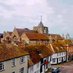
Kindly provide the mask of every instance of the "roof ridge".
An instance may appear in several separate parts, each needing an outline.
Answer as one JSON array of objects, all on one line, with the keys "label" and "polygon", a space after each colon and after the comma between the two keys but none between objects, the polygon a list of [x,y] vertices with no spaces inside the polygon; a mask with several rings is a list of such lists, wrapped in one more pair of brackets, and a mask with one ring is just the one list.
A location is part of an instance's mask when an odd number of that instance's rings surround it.
[{"label": "roof ridge", "polygon": [[50,46],[53,52],[55,52],[53,47],[51,43]]}]

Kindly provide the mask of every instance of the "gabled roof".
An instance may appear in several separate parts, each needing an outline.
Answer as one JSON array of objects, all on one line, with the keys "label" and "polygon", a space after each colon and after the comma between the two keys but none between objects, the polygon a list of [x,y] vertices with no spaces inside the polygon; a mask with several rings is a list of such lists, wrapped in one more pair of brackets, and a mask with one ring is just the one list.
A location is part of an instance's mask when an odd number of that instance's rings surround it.
[{"label": "gabled roof", "polygon": [[27,28],[22,28],[24,29],[20,28],[15,28],[17,31],[20,37],[23,33],[28,32],[36,32]]},{"label": "gabled roof", "polygon": [[73,50],[72,51],[73,45],[72,41],[68,39],[64,39],[62,42],[61,40],[57,42],[62,45],[65,49],[66,51],[71,53]]},{"label": "gabled roof", "polygon": [[66,52],[65,46],[64,48],[63,45],[58,43],[59,42],[53,42],[55,43],[48,44],[48,46],[51,50],[54,54],[55,53]]},{"label": "gabled roof", "polygon": [[27,32],[25,33],[29,40],[49,40],[47,35],[45,34],[37,33],[31,32]]},{"label": "gabled roof", "polygon": [[68,39],[63,39],[65,40],[59,40],[58,43],[64,46],[68,46],[66,45],[70,46],[68,45],[73,45],[72,41]]},{"label": "gabled roof", "polygon": [[62,41],[66,43],[65,44],[71,45],[72,44],[73,44],[71,40],[68,39],[69,40],[65,39],[67,40]]},{"label": "gabled roof", "polygon": [[52,39],[64,40],[62,39],[64,39],[61,35],[57,34],[50,34],[48,35],[50,38],[50,35]]},{"label": "gabled roof", "polygon": [[27,29],[16,28],[16,29],[20,37],[22,34],[23,33],[26,31],[30,31]]},{"label": "gabled roof", "polygon": [[28,53],[20,48],[11,44],[0,44],[0,62],[6,61],[11,59],[16,58],[23,56],[28,55]]},{"label": "gabled roof", "polygon": [[42,58],[45,58],[51,55],[52,55],[52,51],[47,47],[44,45],[30,45],[32,46],[27,46],[26,49],[29,53],[31,59],[34,64],[38,63]]}]

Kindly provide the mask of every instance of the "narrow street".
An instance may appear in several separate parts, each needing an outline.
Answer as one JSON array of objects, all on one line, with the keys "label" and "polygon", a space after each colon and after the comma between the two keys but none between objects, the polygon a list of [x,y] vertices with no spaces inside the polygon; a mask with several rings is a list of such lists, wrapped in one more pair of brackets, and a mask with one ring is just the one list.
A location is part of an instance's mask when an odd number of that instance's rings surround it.
[{"label": "narrow street", "polygon": [[61,72],[59,73],[73,73],[73,60],[72,62],[66,63],[61,66]]},{"label": "narrow street", "polygon": [[64,66],[61,68],[61,72],[59,73],[73,73],[73,65],[69,65],[71,66]]},{"label": "narrow street", "polygon": [[[59,73],[73,73],[73,61],[70,62],[57,65],[51,65],[54,67],[60,67],[61,72]],[[50,73],[49,71],[48,73]]]}]

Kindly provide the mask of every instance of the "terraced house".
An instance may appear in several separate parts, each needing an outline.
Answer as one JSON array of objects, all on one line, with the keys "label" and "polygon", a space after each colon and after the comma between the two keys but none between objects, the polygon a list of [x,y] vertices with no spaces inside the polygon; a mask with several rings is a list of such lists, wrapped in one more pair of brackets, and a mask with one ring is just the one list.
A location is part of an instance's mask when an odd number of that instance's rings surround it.
[{"label": "terraced house", "polygon": [[52,39],[53,42],[57,40],[61,40],[65,39],[58,34],[50,34],[49,35],[48,30],[49,32],[48,27],[44,26],[42,21],[40,21],[40,23],[36,26],[33,27],[33,30],[31,30],[27,28],[16,28],[16,26],[12,32],[10,32],[8,31],[3,33],[2,43],[4,40],[4,42],[7,41],[13,43],[23,42],[25,45],[30,44],[30,45],[35,44],[45,44],[45,45],[49,43],[50,37],[51,35]]},{"label": "terraced house", "polygon": [[65,62],[68,60],[69,56],[72,58],[73,56],[73,52],[72,48],[73,49],[71,41],[64,39],[65,38],[57,34],[48,34],[48,27],[44,26],[41,20],[39,24],[40,25],[33,27],[33,30],[31,30],[27,28],[13,28],[15,29],[11,32],[8,31],[3,33],[0,39],[1,40],[0,45],[0,72],[3,73],[45,73],[51,66],[51,64],[57,64]]},{"label": "terraced house", "polygon": [[49,40],[47,35],[46,34],[36,33],[30,32],[32,33],[27,32],[25,33],[23,33],[21,37],[21,40],[25,42],[30,45],[34,44],[32,45],[39,44],[45,44],[45,45],[49,43]]},{"label": "terraced house", "polygon": [[8,44],[4,43],[5,44],[0,44],[0,55],[1,53],[0,58],[0,72],[3,73],[44,73],[51,67],[50,60],[51,56],[50,58],[51,54],[52,54],[50,49],[44,45],[35,45],[31,46],[33,45],[29,46],[26,46],[26,47],[22,44],[21,46],[20,44],[17,46],[12,44]]},{"label": "terraced house", "polygon": [[73,44],[71,40],[69,39],[63,39],[65,40],[61,41],[60,42],[66,50],[67,52],[67,61],[73,60]]},{"label": "terraced house", "polygon": [[67,52],[65,46],[64,48],[62,44],[59,44],[59,42],[53,42],[55,43],[51,43],[47,46],[52,50],[53,54],[51,55],[51,59],[50,63],[53,64],[57,64],[62,63],[67,61]]},{"label": "terraced house", "polygon": [[10,44],[5,44],[7,45],[4,44],[0,44],[0,73],[27,73],[28,69],[28,56],[29,54],[25,51],[24,51],[21,49],[20,49],[17,47]]},{"label": "terraced house", "polygon": [[51,67],[50,60],[51,57],[50,57],[52,54],[51,50],[49,49],[51,48],[49,48],[44,45],[33,45],[35,46],[30,46],[26,47],[26,49],[29,53],[30,55],[29,64],[28,73],[44,73]]},{"label": "terraced house", "polygon": [[6,31],[8,32],[4,32],[3,35],[3,39],[2,37],[1,42],[9,42],[13,39],[11,38],[12,32]]}]

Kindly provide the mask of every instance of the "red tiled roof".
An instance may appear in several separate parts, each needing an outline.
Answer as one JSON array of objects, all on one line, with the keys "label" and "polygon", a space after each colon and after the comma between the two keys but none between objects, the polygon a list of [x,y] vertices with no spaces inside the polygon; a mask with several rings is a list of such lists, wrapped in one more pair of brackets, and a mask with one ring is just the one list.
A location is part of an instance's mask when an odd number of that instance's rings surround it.
[{"label": "red tiled roof", "polygon": [[31,40],[49,40],[47,35],[45,34],[36,33],[32,32],[27,32],[25,33],[27,37]]},{"label": "red tiled roof", "polygon": [[29,53],[31,59],[34,64],[38,63],[40,60],[41,59],[49,56],[53,53],[52,52],[49,48],[44,45],[33,45],[35,46],[31,45],[33,46],[27,46],[26,49]]},{"label": "red tiled roof", "polygon": [[48,46],[51,50],[53,53],[66,52],[66,50],[63,46],[63,45],[57,42],[55,42],[48,45]]},{"label": "red tiled roof", "polygon": [[21,49],[16,46],[14,46],[10,44],[4,45],[6,44],[0,44],[0,62],[5,61],[10,59],[15,58],[22,56],[28,55],[29,54],[25,51]]}]

